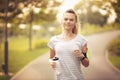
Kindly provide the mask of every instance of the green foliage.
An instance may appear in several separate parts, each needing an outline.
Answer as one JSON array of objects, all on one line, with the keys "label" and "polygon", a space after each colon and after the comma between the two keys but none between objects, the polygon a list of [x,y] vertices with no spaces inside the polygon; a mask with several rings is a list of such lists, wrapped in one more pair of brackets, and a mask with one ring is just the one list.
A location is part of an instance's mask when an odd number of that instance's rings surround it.
[{"label": "green foliage", "polygon": [[[106,9],[107,14],[103,15],[101,14],[99,10],[101,10],[99,9],[103,10],[102,6],[107,2],[103,3],[103,1],[98,0],[100,1],[97,0],[93,1],[87,0],[81,0],[83,1],[79,1],[81,2],[75,6],[76,12],[77,10],[80,16],[80,19],[83,24],[86,23],[94,24],[98,25],[103,26],[107,23],[107,19],[109,16],[110,15],[107,11]],[[93,10],[93,7],[97,8]]]},{"label": "green foliage", "polygon": [[42,40],[36,41],[35,46],[35,48],[43,48],[47,47],[48,40],[44,39],[40,39]]},{"label": "green foliage", "polygon": [[116,22],[116,23],[120,23],[120,8],[119,10],[120,6],[120,0],[114,0],[116,1],[111,1],[111,3],[117,15]]},{"label": "green foliage", "polygon": [[120,71],[120,56],[115,56],[117,55],[112,56],[114,55],[109,55],[109,59],[113,65],[115,65]]},{"label": "green foliage", "polygon": [[118,29],[120,28],[120,23],[114,23],[115,28],[119,28]]},{"label": "green foliage", "polygon": [[108,46],[108,51],[112,54],[110,55],[115,55],[120,56],[120,36],[117,37],[117,38],[110,42],[110,44]]},{"label": "green foliage", "polygon": [[0,44],[3,40],[3,35],[4,31],[3,27],[0,26]]},{"label": "green foliage", "polygon": [[120,29],[120,27],[116,27],[113,25],[105,25],[102,27],[98,26],[100,25],[89,24],[86,24],[82,25],[82,27],[80,33],[84,35],[88,35],[96,33],[100,33],[101,32],[113,30],[118,29]]},{"label": "green foliage", "polygon": [[[8,7],[8,13],[9,15],[7,16],[8,20],[8,24],[9,22],[12,26],[11,28],[10,26],[9,33],[10,37],[12,34],[13,36],[16,35],[20,34],[24,35],[28,35],[29,31],[28,30],[29,30],[27,27],[27,30],[23,30],[22,31],[20,30],[18,25],[22,23],[29,24],[32,22],[32,25],[36,24],[41,25],[45,24],[47,22],[52,22],[56,20],[57,9],[55,8],[58,7],[60,4],[61,3],[56,0],[9,0]],[[5,0],[0,0],[0,22],[2,19],[4,23],[5,14],[4,16],[5,7],[4,6]],[[36,8],[40,10],[38,13],[35,12]],[[2,33],[0,28],[0,35],[4,33],[3,32]],[[27,9],[27,11],[25,11],[25,14],[23,10],[24,10]],[[3,25],[2,28],[4,28]],[[21,14],[21,18],[20,16]],[[0,38],[1,40],[1,36]]]},{"label": "green foliage", "polygon": [[104,16],[102,15],[98,12],[93,12],[95,13],[89,12],[88,11],[89,15],[87,15],[86,21],[91,24],[94,24],[102,26],[106,24],[107,18],[107,16]]},{"label": "green foliage", "polygon": [[0,80],[10,80],[11,76],[0,76]]}]

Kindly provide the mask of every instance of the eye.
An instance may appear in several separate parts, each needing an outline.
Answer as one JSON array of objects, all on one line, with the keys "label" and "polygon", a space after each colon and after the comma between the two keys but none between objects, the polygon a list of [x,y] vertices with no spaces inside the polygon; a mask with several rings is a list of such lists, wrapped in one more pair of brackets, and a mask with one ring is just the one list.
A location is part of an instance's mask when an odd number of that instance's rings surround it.
[{"label": "eye", "polygon": [[65,21],[69,20],[67,19],[69,18],[64,18]]},{"label": "eye", "polygon": [[70,19],[70,21],[74,21],[74,19]]}]

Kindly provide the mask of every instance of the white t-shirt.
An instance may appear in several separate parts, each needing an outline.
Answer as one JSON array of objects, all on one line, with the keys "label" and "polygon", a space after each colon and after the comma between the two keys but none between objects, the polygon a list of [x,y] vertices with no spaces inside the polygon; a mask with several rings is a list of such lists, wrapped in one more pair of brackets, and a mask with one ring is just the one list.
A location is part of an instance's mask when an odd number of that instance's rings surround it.
[{"label": "white t-shirt", "polygon": [[81,65],[80,58],[77,58],[73,53],[74,50],[77,49],[81,50],[83,45],[87,44],[87,40],[82,36],[81,35],[77,35],[76,37],[68,41],[64,41],[60,39],[56,36],[53,36],[50,40],[48,44],[48,47],[54,50],[55,50],[55,54],[56,54],[55,56],[59,58],[60,70],[61,73],[59,75],[55,73],[56,80],[84,80],[83,75],[81,69]]}]

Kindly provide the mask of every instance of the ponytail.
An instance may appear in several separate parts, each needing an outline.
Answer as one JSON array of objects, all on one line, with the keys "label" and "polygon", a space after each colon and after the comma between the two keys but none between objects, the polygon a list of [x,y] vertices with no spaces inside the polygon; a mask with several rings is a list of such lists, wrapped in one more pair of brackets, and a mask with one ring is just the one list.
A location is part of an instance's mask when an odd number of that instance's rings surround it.
[{"label": "ponytail", "polygon": [[78,32],[78,26],[77,28],[76,24],[72,30],[72,33],[77,34]]}]

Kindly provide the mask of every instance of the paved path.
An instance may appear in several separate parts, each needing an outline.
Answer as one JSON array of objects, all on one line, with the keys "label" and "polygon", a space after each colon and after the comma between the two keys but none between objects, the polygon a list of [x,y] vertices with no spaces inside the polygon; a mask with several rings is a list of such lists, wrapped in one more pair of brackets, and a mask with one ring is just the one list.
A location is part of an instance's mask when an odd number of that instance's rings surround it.
[{"label": "paved path", "polygon": [[90,66],[88,68],[84,69],[84,73],[86,80],[120,80],[120,72],[115,70],[110,64],[109,65],[106,59],[105,52],[105,51],[107,44],[113,39],[119,35],[120,35],[120,30],[116,31],[106,32],[105,33],[97,34],[89,36],[87,38],[89,42],[87,43],[90,45],[88,45],[90,52],[91,56],[90,54]]},{"label": "paved path", "polygon": [[[118,71],[113,67],[109,64],[108,63],[105,56],[105,48],[108,43],[118,35],[120,35],[120,30],[116,30],[118,31],[114,31],[102,33],[93,35],[86,37],[88,40],[88,47],[90,51],[90,66],[87,68],[82,67],[85,78],[85,80],[120,80],[120,72]],[[19,72],[13,77],[12,78],[11,80],[54,80],[53,78],[54,74],[53,76],[53,71],[50,67],[48,63],[48,61],[49,53],[44,54],[46,55],[40,56],[40,57],[29,64],[23,69]]]}]

